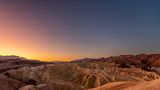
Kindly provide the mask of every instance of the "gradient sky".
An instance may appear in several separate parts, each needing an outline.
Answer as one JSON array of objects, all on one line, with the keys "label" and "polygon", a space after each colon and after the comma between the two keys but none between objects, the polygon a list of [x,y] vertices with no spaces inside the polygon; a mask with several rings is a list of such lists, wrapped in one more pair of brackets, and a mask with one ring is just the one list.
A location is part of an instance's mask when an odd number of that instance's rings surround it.
[{"label": "gradient sky", "polygon": [[123,54],[128,54],[151,53],[160,53],[160,0],[0,0],[0,55],[17,55],[25,57],[30,59],[51,60],[69,60],[88,57],[93,57],[95,58],[113,56]]}]

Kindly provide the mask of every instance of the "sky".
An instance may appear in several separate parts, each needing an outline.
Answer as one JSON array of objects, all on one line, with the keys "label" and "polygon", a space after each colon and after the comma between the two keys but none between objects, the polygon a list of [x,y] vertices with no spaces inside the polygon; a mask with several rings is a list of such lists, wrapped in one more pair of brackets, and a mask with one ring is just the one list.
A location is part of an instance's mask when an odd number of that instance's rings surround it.
[{"label": "sky", "polygon": [[0,0],[0,55],[16,55],[28,58],[29,59],[34,59],[50,61],[55,60],[60,60],[65,61],[88,57],[89,58],[96,58],[114,56],[124,54],[160,53],[160,2],[159,0]]}]

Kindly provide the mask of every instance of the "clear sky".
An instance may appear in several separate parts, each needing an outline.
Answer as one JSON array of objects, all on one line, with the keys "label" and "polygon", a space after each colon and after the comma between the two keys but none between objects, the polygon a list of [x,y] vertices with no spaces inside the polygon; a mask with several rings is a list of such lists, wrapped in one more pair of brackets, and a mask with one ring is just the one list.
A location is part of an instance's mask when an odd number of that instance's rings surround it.
[{"label": "clear sky", "polygon": [[128,54],[151,53],[160,53],[160,0],[0,0],[0,55],[17,55],[25,57],[30,59],[51,60],[69,60],[88,57],[93,57],[95,58],[113,56],[123,54]]}]

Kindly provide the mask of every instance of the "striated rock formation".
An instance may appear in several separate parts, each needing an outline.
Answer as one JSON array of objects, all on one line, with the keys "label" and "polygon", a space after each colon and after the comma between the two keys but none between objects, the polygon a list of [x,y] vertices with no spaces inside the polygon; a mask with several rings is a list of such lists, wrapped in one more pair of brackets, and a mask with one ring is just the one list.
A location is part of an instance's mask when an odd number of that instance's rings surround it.
[{"label": "striated rock formation", "polygon": [[[20,88],[17,90],[49,90],[48,86],[46,85],[48,84],[40,84],[36,86],[34,85],[27,85]],[[55,88],[55,90],[56,90],[56,89]]]},{"label": "striated rock formation", "polygon": [[[65,64],[58,64],[54,65],[54,64],[38,66],[36,67],[22,67],[24,68],[10,70],[5,73],[5,75],[7,75],[11,77],[26,83],[27,84],[37,85],[40,84],[47,84],[49,89],[50,90],[53,88],[57,87],[57,89],[55,90],[64,90],[62,89],[58,89],[62,87],[69,88],[68,90],[74,90],[70,87],[73,87],[75,90],[74,86],[78,90],[98,87],[110,82],[121,81],[143,81],[150,80],[159,79],[160,77],[159,75],[153,72],[148,72],[143,70],[139,68],[130,68],[128,69],[116,67],[116,65],[110,65],[115,67],[108,67],[109,65],[109,63],[106,64],[106,68],[104,64],[106,63],[101,64],[101,63],[96,65],[95,63],[88,64],[88,66],[86,66],[86,68],[80,66],[76,64],[67,63]],[[104,67],[105,68],[101,68],[99,67],[103,65]],[[97,69],[93,69],[95,65]]]},{"label": "striated rock formation", "polygon": [[144,54],[140,54],[138,55],[123,55],[112,57],[106,58],[94,59],[90,59],[86,61],[84,60],[76,61],[72,61],[73,63],[86,62],[110,62],[118,64],[120,64],[124,65],[128,67],[129,65],[129,67],[133,65],[134,66],[139,67],[145,70],[150,70],[150,68],[154,67],[158,67],[156,68],[160,67],[160,54],[148,54],[150,55]]},{"label": "striated rock formation", "polygon": [[103,86],[91,89],[87,89],[90,90],[160,90],[160,79],[156,79],[158,80],[149,81],[139,82],[115,82],[104,85]]},{"label": "striated rock formation", "polygon": [[29,67],[33,66],[37,66],[46,64],[55,63],[53,62],[43,62],[36,60],[28,60],[22,57],[14,56],[0,56],[0,73],[2,73],[6,71],[6,70],[15,69],[23,67],[25,67],[29,66]]},{"label": "striated rock formation", "polygon": [[16,90],[22,86],[25,85],[24,83],[17,80],[4,75],[1,75],[0,73],[0,90]]},{"label": "striated rock formation", "polygon": [[[84,59],[73,61],[75,62],[61,63],[45,62],[29,60],[22,60],[14,59],[16,60],[11,59],[3,60],[0,63],[0,72],[1,70],[0,79],[0,90],[88,90],[86,89],[93,90],[133,90],[151,90],[152,85],[158,88],[157,90],[159,89],[158,82],[159,84],[160,76],[159,62],[160,55],[158,54],[152,54],[150,55],[142,54],[140,55],[123,55],[115,57],[104,58],[98,59],[93,59],[89,58],[86,62]],[[143,87],[141,88],[136,88],[138,87]]]}]

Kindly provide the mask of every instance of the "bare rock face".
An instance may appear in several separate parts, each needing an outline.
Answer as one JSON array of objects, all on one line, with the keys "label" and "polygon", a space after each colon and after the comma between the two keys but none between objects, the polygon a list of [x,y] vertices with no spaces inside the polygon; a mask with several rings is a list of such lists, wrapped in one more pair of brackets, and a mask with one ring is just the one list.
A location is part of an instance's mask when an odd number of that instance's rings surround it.
[{"label": "bare rock face", "polygon": [[49,83],[48,84],[49,88],[48,86],[48,90],[84,90],[84,88],[78,85],[73,83],[60,80],[54,80],[56,81],[52,81]]},{"label": "bare rock face", "polygon": [[48,86],[46,85],[48,84],[40,84],[36,86],[34,85],[27,85],[20,88],[17,90],[49,90]]},{"label": "bare rock face", "polygon": [[53,62],[44,62],[36,60],[29,60],[22,57],[14,56],[0,56],[0,73],[2,73],[8,70],[21,68],[22,67],[30,67],[37,66],[41,65],[48,64],[52,63],[53,65]]},{"label": "bare rock face", "polygon": [[53,81],[47,84],[32,85],[28,85],[20,88],[17,90],[85,90],[83,88],[79,86],[72,83],[61,81],[59,81],[55,80],[57,81]]},{"label": "bare rock face", "polygon": [[[60,67],[56,65],[41,65],[43,66],[33,67],[24,67],[19,69],[15,69],[8,71],[7,72],[10,77],[15,78],[26,83],[27,84],[34,85],[38,85],[37,88],[40,87],[41,87],[43,86],[38,84],[45,83],[47,84],[47,87],[46,87],[42,87],[46,89],[47,88],[49,88],[47,90],[64,90],[65,87],[65,90],[83,90],[83,86],[82,88],[81,86],[76,84],[69,81],[70,80],[72,76],[72,72],[69,72],[69,70],[72,71],[71,67],[69,67],[65,69],[64,66],[65,65],[59,65],[62,67]],[[24,90],[29,87],[30,89],[30,86],[29,86],[22,88],[22,90],[24,89]],[[68,68],[68,72],[63,70],[67,70]],[[73,68],[74,70],[74,67]]]},{"label": "bare rock face", "polygon": [[123,55],[112,57],[107,58],[91,59],[86,61],[82,59],[83,60],[77,61],[71,61],[74,62],[110,62],[118,64],[127,64],[130,65],[128,66],[133,65],[137,67],[141,67],[143,69],[149,70],[149,68],[154,67],[158,67],[156,68],[160,67],[160,54],[148,54],[150,55],[144,54],[141,54],[137,55]]},{"label": "bare rock face", "polygon": [[49,90],[48,85],[46,84],[40,84],[35,87],[39,89],[37,90]]},{"label": "bare rock face", "polygon": [[[143,70],[139,68],[119,68],[118,65],[114,65],[114,64],[109,65],[107,62],[105,67],[105,63],[95,63],[87,64],[84,69],[84,67],[80,67],[80,66],[76,64],[67,63],[65,64],[55,64],[45,65],[34,67],[24,67],[19,69],[15,69],[7,71],[8,75],[11,77],[24,82],[27,84],[34,85],[38,85],[42,83],[47,84],[49,89],[47,90],[52,90],[52,88],[55,88],[57,90],[63,90],[62,87],[69,88],[64,90],[83,90],[85,87],[85,89],[98,87],[110,82],[121,81],[141,81],[152,80],[160,78],[160,76],[157,74],[153,72],[148,72]],[[101,67],[99,66],[103,66],[103,68]],[[95,68],[96,66],[96,70]]]},{"label": "bare rock face", "polygon": [[[6,65],[6,64],[10,67],[11,66],[10,70],[3,69],[3,75],[1,75],[0,80],[0,90],[54,90],[79,90],[92,89],[92,88],[96,90],[118,90],[125,89],[132,90],[129,86],[132,86],[136,88],[136,85],[139,84],[143,85],[143,83],[149,84],[154,83],[159,81],[152,82],[151,81],[156,79],[160,79],[159,71],[160,73],[160,71],[158,66],[160,61],[160,55],[155,54],[149,55],[142,54],[140,55],[123,55],[116,57],[105,58],[97,59],[92,60],[92,59],[87,60],[86,62],[82,60],[73,62],[65,63],[50,63],[36,62],[23,60],[21,61],[9,61],[9,64],[7,63],[0,63],[0,67],[2,67]],[[11,64],[21,66],[18,68],[13,68]],[[145,90],[147,88],[143,87],[145,88],[140,88]],[[146,81],[150,81],[150,82],[146,82]],[[156,84],[158,88],[158,85]]]},{"label": "bare rock face", "polygon": [[36,86],[32,85],[28,85],[26,86],[25,86],[17,90],[37,90]]},{"label": "bare rock face", "polygon": [[24,83],[19,81],[15,79],[13,79],[4,75],[0,75],[0,90],[16,90],[22,86],[24,85]]},{"label": "bare rock face", "polygon": [[124,90],[160,90],[160,79],[156,79],[158,80],[148,81],[142,82],[138,82],[134,85],[132,85],[123,89]]},{"label": "bare rock face", "polygon": [[160,90],[160,79],[156,79],[158,80],[149,81],[137,82],[115,82],[104,85],[103,86],[91,89],[87,89],[90,90]]}]

